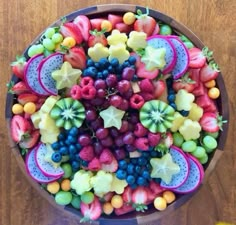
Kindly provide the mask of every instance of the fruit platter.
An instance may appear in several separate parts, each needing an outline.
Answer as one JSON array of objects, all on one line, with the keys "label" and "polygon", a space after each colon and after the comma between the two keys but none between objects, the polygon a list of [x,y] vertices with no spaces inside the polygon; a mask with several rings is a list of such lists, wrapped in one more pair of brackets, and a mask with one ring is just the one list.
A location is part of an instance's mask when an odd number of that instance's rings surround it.
[{"label": "fruit platter", "polygon": [[11,65],[13,75],[9,84],[6,105],[6,117],[11,148],[22,171],[35,189],[55,207],[67,213],[77,215],[81,222],[95,221],[101,224],[112,224],[121,220],[126,224],[140,224],[158,219],[179,207],[186,202],[199,190],[221,155],[227,135],[228,121],[228,99],[222,75],[211,51],[187,28],[170,17],[157,11],[145,7],[130,5],[99,5],[79,10],[67,15],[46,28]]}]

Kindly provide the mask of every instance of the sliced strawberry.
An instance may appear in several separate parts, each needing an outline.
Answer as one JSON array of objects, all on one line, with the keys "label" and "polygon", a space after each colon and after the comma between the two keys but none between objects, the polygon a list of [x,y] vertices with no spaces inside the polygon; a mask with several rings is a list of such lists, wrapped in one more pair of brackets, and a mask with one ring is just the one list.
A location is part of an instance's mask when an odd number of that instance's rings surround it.
[{"label": "sliced strawberry", "polygon": [[23,56],[16,56],[16,61],[15,61],[11,63],[13,74],[17,76],[18,77],[23,80],[24,78],[24,70],[27,63],[26,62],[26,58]]},{"label": "sliced strawberry", "polygon": [[161,143],[166,144],[164,145],[168,148],[170,148],[171,145],[173,145],[173,137],[171,132],[166,132],[166,133],[162,135],[162,138]]},{"label": "sliced strawberry", "polygon": [[114,156],[113,159],[111,163],[109,164],[102,164],[102,170],[106,171],[107,172],[112,172],[112,173],[117,171],[118,167],[118,163],[116,159],[115,158]]},{"label": "sliced strawberry", "polygon": [[23,93],[30,92],[31,92],[31,91],[25,83],[24,81],[20,81],[15,84],[10,82],[7,86],[8,86],[8,92],[14,94],[18,95]]},{"label": "sliced strawberry", "polygon": [[219,73],[219,69],[217,65],[214,61],[209,62],[211,63],[205,65],[200,71],[200,80],[203,82],[208,82],[208,81],[216,79]]},{"label": "sliced strawberry", "polygon": [[99,31],[101,30],[101,26],[102,22],[106,19],[102,18],[93,18],[95,19],[90,19],[91,26],[91,30],[95,30],[95,28],[98,32]]},{"label": "sliced strawberry", "polygon": [[207,94],[208,93],[206,93],[202,95],[197,97],[196,100],[196,104],[200,106],[200,107],[204,109],[204,112],[215,112],[217,110],[216,107],[216,106],[213,100],[210,98],[209,97]]},{"label": "sliced strawberry", "polygon": [[132,25],[128,25],[122,22],[123,23],[118,23],[115,25],[115,29],[119,30],[121,33],[128,33],[132,31],[133,27]]},{"label": "sliced strawberry", "polygon": [[108,164],[112,163],[114,157],[113,156],[112,151],[111,153],[110,149],[106,148],[104,149],[103,149],[99,158],[100,163],[104,164]]},{"label": "sliced strawberry", "polygon": [[38,142],[38,140],[40,135],[39,130],[35,130],[33,131],[28,135],[30,136],[28,136],[21,141],[19,142],[19,146],[22,148],[28,148],[26,149],[33,148]]},{"label": "sliced strawberry", "polygon": [[199,122],[203,130],[209,132],[218,132],[216,131],[222,130],[223,123],[227,122],[223,120],[222,116],[221,116],[217,113],[209,112],[205,112],[207,113],[204,113]]},{"label": "sliced strawberry", "polygon": [[132,201],[132,190],[130,186],[126,186],[123,193],[122,194],[122,198],[124,202],[130,204]]},{"label": "sliced strawberry", "polygon": [[154,92],[154,96],[155,98],[159,98],[164,93],[166,88],[166,84],[164,80],[158,80],[154,82],[155,89]]},{"label": "sliced strawberry", "polygon": [[86,204],[82,202],[81,203],[80,207],[83,217],[80,222],[91,222],[98,219],[101,216],[102,212],[102,207],[100,202],[98,198],[99,197],[95,197],[93,202],[90,204]]},{"label": "sliced strawberry", "polygon": [[146,36],[151,36],[156,28],[157,23],[154,18],[148,15],[149,14],[149,10],[147,8],[146,14],[143,14],[140,9],[139,11],[138,9],[137,14],[137,19],[134,24],[134,30],[140,32],[144,32],[148,35]]},{"label": "sliced strawberry", "polygon": [[200,69],[190,69],[188,70],[189,74],[189,76],[195,83],[193,85],[195,89],[199,84],[200,82]]},{"label": "sliced strawberry", "polygon": [[83,40],[83,38],[82,34],[80,30],[76,24],[71,22],[67,22],[69,23],[64,23],[60,28],[60,30],[61,34],[65,37],[73,37],[75,40],[77,44],[81,44]]},{"label": "sliced strawberry", "polygon": [[86,66],[86,55],[84,49],[81,47],[74,47],[70,49],[69,48],[68,54],[67,52],[64,56],[64,61],[68,61],[72,66],[73,68],[84,69]]},{"label": "sliced strawberry", "polygon": [[132,196],[133,207],[137,210],[135,211],[140,211],[145,212],[143,211],[147,210],[147,204],[146,206],[148,199],[148,194],[145,188],[146,187],[142,187],[140,186],[138,187],[133,191]]},{"label": "sliced strawberry", "polygon": [[32,128],[28,120],[23,117],[19,115],[14,115],[11,121],[11,135],[13,140],[18,143],[21,141],[22,141],[29,136],[29,132],[30,133]]},{"label": "sliced strawberry", "polygon": [[194,94],[196,96],[200,96],[205,94],[206,90],[206,88],[202,82],[200,81],[197,87],[196,86],[192,92],[192,94]]},{"label": "sliced strawberry", "polygon": [[106,202],[110,202],[112,198],[115,194],[114,192],[109,192],[105,194],[102,198],[103,201]]},{"label": "sliced strawberry", "polygon": [[88,17],[84,15],[80,15],[76,17],[73,22],[77,25],[82,35],[84,40],[87,41],[88,41],[89,35],[90,35],[89,32],[91,29],[91,25],[90,21]]},{"label": "sliced strawberry", "polygon": [[160,30],[159,24],[157,23],[154,30],[152,34],[153,35],[159,34]]},{"label": "sliced strawberry", "polygon": [[149,79],[145,78],[147,79],[143,79],[139,82],[139,86],[142,92],[144,92],[153,93],[155,86],[154,88],[153,82]]},{"label": "sliced strawberry", "polygon": [[189,54],[190,58],[189,67],[192,68],[200,68],[204,66],[206,62],[206,58],[204,54],[201,49],[195,47],[190,49],[189,50]]},{"label": "sliced strawberry", "polygon": [[145,189],[147,193],[147,202],[148,204],[154,202],[152,201],[156,198],[157,194],[154,193],[149,187],[145,187]]},{"label": "sliced strawberry", "polygon": [[123,21],[123,17],[119,15],[112,14],[108,14],[108,20],[111,22],[113,30],[115,28],[116,24],[124,22]]},{"label": "sliced strawberry", "polygon": [[95,157],[96,158],[94,158],[90,161],[88,165],[88,169],[92,171],[99,171],[101,168],[101,164],[99,159]]},{"label": "sliced strawberry", "polygon": [[188,92],[192,92],[194,90],[195,86],[195,81],[190,78],[190,73],[187,73],[179,79],[175,80],[174,80],[172,88],[177,92],[178,90],[183,89],[187,91]]},{"label": "sliced strawberry", "polygon": [[160,186],[159,183],[156,182],[152,180],[151,179],[150,184],[149,186],[152,191],[155,195],[157,195],[163,192],[165,189]]},{"label": "sliced strawberry", "polygon": [[142,78],[155,79],[158,75],[159,70],[157,69],[151,70],[153,71],[148,71],[146,68],[146,67],[145,63],[141,62],[140,63],[137,69],[137,76],[140,78]]},{"label": "sliced strawberry", "polygon": [[122,204],[124,205],[120,208],[116,208],[115,210],[115,214],[119,216],[120,215],[121,215],[134,211],[134,207],[133,209],[132,205]]},{"label": "sliced strawberry", "polygon": [[100,43],[104,46],[107,46],[108,43],[103,31],[99,31],[95,30],[94,31],[90,31],[90,35],[91,34],[88,39],[88,47],[93,47],[95,44]]},{"label": "sliced strawberry", "polygon": [[19,95],[17,99],[20,104],[24,105],[28,102],[32,102],[36,103],[39,99],[39,97],[37,95],[29,93],[23,93]]},{"label": "sliced strawberry", "polygon": [[88,161],[92,161],[95,157],[94,149],[93,146],[89,145],[84,147],[80,150],[79,155],[82,160]]}]

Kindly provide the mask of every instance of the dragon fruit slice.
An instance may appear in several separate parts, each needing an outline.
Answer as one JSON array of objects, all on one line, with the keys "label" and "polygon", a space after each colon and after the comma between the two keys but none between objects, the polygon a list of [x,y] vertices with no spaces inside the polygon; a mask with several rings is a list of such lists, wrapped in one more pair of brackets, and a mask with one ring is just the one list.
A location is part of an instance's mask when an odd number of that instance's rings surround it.
[{"label": "dragon fruit slice", "polygon": [[187,157],[192,159],[198,166],[200,170],[201,178],[200,184],[201,182],[202,184],[204,177],[204,173],[205,175],[204,169],[202,165],[193,155],[189,154],[188,153]]},{"label": "dragon fruit slice", "polygon": [[161,187],[164,188],[172,189],[176,188],[180,186],[187,180],[189,173],[190,168],[189,167],[189,161],[184,152],[180,149],[175,146],[171,146],[170,151],[170,153],[174,162],[178,164],[180,168],[180,172],[174,175],[173,176],[171,182],[168,184],[166,183],[162,180],[160,184]]},{"label": "dragon fruit slice", "polygon": [[41,61],[43,60],[44,56],[43,54],[39,54],[31,58],[30,59],[27,63],[24,74],[24,79],[27,85],[32,91],[33,92],[39,95],[40,95],[46,96],[50,94],[45,90],[44,89],[40,83],[38,77],[38,71],[37,69]]},{"label": "dragon fruit slice", "polygon": [[44,159],[47,152],[47,149],[45,144],[41,143],[38,147],[35,153],[35,156],[36,162],[39,168],[45,176],[56,177],[58,178],[59,177],[63,175],[64,173],[63,169],[60,167],[56,167],[58,168],[53,167],[53,165],[46,161]]},{"label": "dragon fruit slice", "polygon": [[199,163],[197,163],[195,158],[188,155],[188,157],[190,164],[190,170],[189,175],[187,179],[182,185],[175,189],[173,189],[171,190],[177,193],[188,193],[193,191],[197,189],[201,183],[202,179],[202,172],[203,170],[202,165],[201,167]]},{"label": "dragon fruit slice", "polygon": [[174,79],[178,79],[187,71],[189,63],[189,54],[187,49],[182,41],[176,36],[171,36],[167,36],[169,40],[170,40],[174,47],[176,51],[177,55],[177,60],[175,65],[172,71],[172,75]]},{"label": "dragon fruit slice", "polygon": [[26,159],[26,169],[29,175],[36,181],[40,183],[48,183],[56,180],[60,177],[53,177],[45,176],[38,167],[36,163],[35,157],[35,153],[37,149],[37,147],[36,147],[33,149],[27,154]]},{"label": "dragon fruit slice", "polygon": [[149,37],[147,40],[148,45],[150,45],[155,48],[164,48],[166,49],[166,53],[165,58],[166,63],[165,67],[161,70],[163,74],[166,74],[172,71],[172,70],[175,66],[177,59],[177,55],[174,47],[170,40],[164,36],[159,35],[156,35]]},{"label": "dragon fruit slice", "polygon": [[40,83],[44,89],[52,95],[57,95],[58,91],[56,88],[56,81],[52,78],[51,73],[55,70],[60,69],[61,66],[63,62],[63,54],[59,53],[55,53],[50,55],[41,62],[38,68],[39,72],[39,79]]}]

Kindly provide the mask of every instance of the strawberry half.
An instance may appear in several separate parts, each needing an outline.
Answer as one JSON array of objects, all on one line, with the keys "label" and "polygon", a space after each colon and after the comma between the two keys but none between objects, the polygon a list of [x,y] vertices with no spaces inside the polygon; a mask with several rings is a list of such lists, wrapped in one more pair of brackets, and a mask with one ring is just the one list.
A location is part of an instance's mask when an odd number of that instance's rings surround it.
[{"label": "strawberry half", "polygon": [[13,74],[17,76],[18,77],[23,80],[24,78],[24,70],[27,63],[26,62],[26,58],[23,56],[16,56],[16,61],[15,61],[11,63]]},{"label": "strawberry half", "polygon": [[130,204],[132,201],[132,190],[130,186],[126,186],[123,193],[122,194],[122,198],[124,202]]},{"label": "strawberry half", "polygon": [[112,153],[109,149],[105,148],[106,149],[103,149],[101,154],[99,158],[99,161],[103,164],[108,164],[112,163],[113,159],[114,158]]},{"label": "strawberry half", "polygon": [[91,29],[91,25],[90,21],[88,17],[84,15],[80,15],[78,16],[74,19],[73,23],[76,24],[80,31],[82,35],[84,40],[87,41],[88,41],[89,36],[89,32]]},{"label": "strawberry half", "polygon": [[209,62],[211,63],[205,65],[200,71],[200,80],[203,82],[208,82],[208,81],[216,79],[218,75],[220,70],[219,69],[217,64],[213,61]]},{"label": "strawberry half", "polygon": [[116,24],[124,22],[123,21],[123,17],[119,15],[112,14],[108,14],[108,20],[111,22],[113,30],[115,28]]},{"label": "strawberry half", "polygon": [[19,142],[19,146],[22,148],[26,148],[28,149],[34,147],[37,143],[40,135],[39,130],[35,130],[33,131],[28,135],[30,136],[28,136],[21,141]]},{"label": "strawberry half", "polygon": [[191,68],[199,68],[203,67],[206,62],[206,58],[202,50],[198,48],[194,47],[194,48],[189,49],[189,55],[190,59],[189,66]]},{"label": "strawberry half", "polygon": [[71,22],[67,23],[65,23],[60,27],[60,31],[63,36],[66,37],[73,37],[75,40],[77,44],[81,44],[83,40],[83,37],[80,30],[76,24]]},{"label": "strawberry half", "polygon": [[113,159],[111,163],[109,164],[105,164],[103,163],[101,167],[102,169],[103,170],[107,172],[111,172],[112,173],[117,171],[118,167],[118,163],[116,159],[115,158],[114,156]]},{"label": "strawberry half", "polygon": [[173,84],[173,88],[176,92],[181,89],[183,89],[187,91],[188,92],[192,92],[194,90],[195,86],[195,84],[196,82],[190,78],[190,73],[187,73],[179,79],[175,80],[174,80]]},{"label": "strawberry half", "polygon": [[23,93],[19,95],[17,99],[20,104],[24,105],[29,102],[33,102],[36,103],[39,99],[39,97],[37,95],[29,93]]},{"label": "strawberry half", "polygon": [[91,204],[86,204],[82,202],[81,203],[80,207],[83,217],[80,221],[81,223],[84,222],[91,222],[98,219],[101,216],[102,212],[102,207],[100,202],[98,198],[96,196]]},{"label": "strawberry half", "polygon": [[133,207],[138,211],[145,212],[143,211],[147,210],[147,204],[146,206],[148,199],[148,194],[145,188],[140,186],[138,187],[133,191],[132,196]]},{"label": "strawberry half", "polygon": [[17,95],[28,92],[32,92],[31,91],[25,83],[24,81],[20,81],[14,84],[14,83],[12,80],[11,82],[7,84],[9,94],[10,93],[15,94]]},{"label": "strawberry half", "polygon": [[80,152],[79,155],[81,159],[87,161],[91,161],[95,158],[95,154],[94,151],[93,146],[89,145],[84,147],[83,147]]},{"label": "strawberry half", "polygon": [[199,122],[203,130],[209,132],[216,132],[220,130],[222,130],[223,123],[225,123],[228,121],[223,120],[222,116],[221,116],[217,113],[209,112],[205,112],[207,113],[204,113]]},{"label": "strawberry half", "polygon": [[67,52],[64,56],[64,61],[68,61],[72,66],[73,68],[84,69],[86,66],[86,55],[84,49],[81,47],[74,47],[70,49],[69,48],[68,54]]},{"label": "strawberry half", "polygon": [[164,93],[166,88],[166,84],[164,80],[158,80],[154,82],[155,89],[154,92],[154,97],[157,98],[161,97],[163,93]]},{"label": "strawberry half", "polygon": [[28,120],[23,117],[19,115],[14,115],[11,121],[11,135],[13,140],[18,143],[28,137],[29,137],[29,134],[32,128]]},{"label": "strawberry half", "polygon": [[92,35],[89,36],[88,41],[88,47],[93,47],[95,44],[100,43],[104,46],[107,46],[108,43],[103,31],[97,31],[96,29],[92,31],[90,31],[90,34]]},{"label": "strawberry half", "polygon": [[102,18],[95,18],[90,20],[91,26],[91,30],[97,29],[95,30],[100,31],[101,30],[101,26],[102,22],[106,19]]}]

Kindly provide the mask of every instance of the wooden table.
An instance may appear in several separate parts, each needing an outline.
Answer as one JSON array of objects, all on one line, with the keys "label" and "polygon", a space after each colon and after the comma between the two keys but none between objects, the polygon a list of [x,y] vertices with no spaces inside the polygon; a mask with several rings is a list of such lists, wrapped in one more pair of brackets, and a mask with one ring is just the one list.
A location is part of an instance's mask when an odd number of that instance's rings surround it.
[{"label": "wooden table", "polygon": [[[235,34],[236,22],[236,0],[178,0],[146,1],[137,0],[128,2],[131,4],[138,4],[155,9],[167,14],[189,27],[210,49],[214,49],[214,56],[221,68],[228,92],[230,105],[230,127],[224,153],[217,164],[215,170],[204,185],[196,195],[186,204],[160,221],[153,222],[152,224],[169,225],[212,225],[219,221],[223,221],[236,223],[236,152],[235,142],[236,134],[235,118],[236,106],[235,96],[236,92],[235,66],[236,58],[236,38]],[[0,156],[0,225],[50,225],[54,224],[61,225],[74,225],[80,223],[75,218],[71,218],[54,208],[31,187],[19,169],[13,156],[9,148],[8,139],[4,117],[4,111],[6,91],[6,85],[11,75],[10,62],[14,60],[16,54],[20,54],[29,43],[45,28],[60,17],[78,9],[98,4],[113,3],[126,3],[126,1],[107,1],[103,0],[91,1],[80,0],[74,1],[63,0],[59,1],[55,0],[40,0],[31,1],[23,0],[19,1],[9,0],[0,0],[0,24],[1,38],[0,42],[1,94],[1,108],[0,141],[1,145]]]}]

